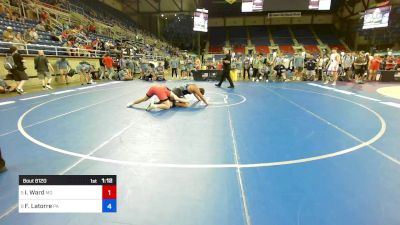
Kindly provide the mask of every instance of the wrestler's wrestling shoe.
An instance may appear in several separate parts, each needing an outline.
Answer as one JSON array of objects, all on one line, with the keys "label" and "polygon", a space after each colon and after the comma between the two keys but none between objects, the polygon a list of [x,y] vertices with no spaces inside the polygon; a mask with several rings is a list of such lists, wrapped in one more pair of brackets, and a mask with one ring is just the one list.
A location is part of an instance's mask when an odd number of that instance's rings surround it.
[{"label": "wrestler's wrestling shoe", "polygon": [[146,111],[150,111],[156,109],[157,107],[153,104],[155,103],[150,103],[147,108]]}]

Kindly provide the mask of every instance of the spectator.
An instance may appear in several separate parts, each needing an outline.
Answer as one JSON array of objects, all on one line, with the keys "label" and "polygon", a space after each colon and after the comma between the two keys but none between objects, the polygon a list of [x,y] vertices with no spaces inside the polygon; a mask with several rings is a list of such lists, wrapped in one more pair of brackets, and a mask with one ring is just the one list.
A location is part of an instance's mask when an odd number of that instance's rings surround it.
[{"label": "spectator", "polygon": [[250,63],[251,65],[250,57],[247,55],[244,60],[243,63],[243,80],[247,79],[246,78],[246,74],[247,72],[248,80],[250,80]]},{"label": "spectator", "polygon": [[200,58],[196,57],[194,63],[195,70],[201,70],[202,66],[202,64]]},{"label": "spectator", "polygon": [[95,65],[91,65],[90,70],[90,77],[91,75],[90,79],[91,78],[90,82],[93,84],[94,84],[96,83],[92,81],[95,79],[97,79],[95,80],[99,79],[99,75],[98,70],[97,72],[94,66]]},{"label": "spectator", "polygon": [[260,70],[262,66],[262,61],[260,53],[258,56],[253,59],[252,63],[253,73],[252,79],[253,83],[257,78],[258,81],[259,70]]},{"label": "spectator", "polygon": [[342,60],[341,64],[343,69],[344,76],[346,80],[350,80],[351,74],[352,64],[353,66],[354,61],[354,57],[349,53],[342,55]]},{"label": "spectator", "polygon": [[127,60],[124,59],[122,55],[119,56],[118,65],[118,70],[125,70],[127,67]]},{"label": "spectator", "polygon": [[51,40],[54,41],[61,42],[63,39],[61,34],[57,34],[54,30],[54,32],[52,32],[51,36]]},{"label": "spectator", "polygon": [[37,72],[38,77],[42,82],[42,89],[45,90],[49,90],[53,89],[50,84],[51,84],[52,77],[50,71],[51,70],[54,74],[54,69],[49,62],[47,58],[44,54],[44,52],[43,50],[39,50],[38,53],[38,57],[37,55],[34,59],[34,63],[35,69]]},{"label": "spectator", "polygon": [[25,31],[23,34],[23,38],[27,43],[31,43],[35,42],[34,38],[30,35],[31,31],[32,28],[30,28],[26,30]]},{"label": "spectator", "polygon": [[99,38],[95,38],[97,39],[94,39],[91,43],[92,48],[95,50],[100,50],[101,47],[100,46],[101,43],[99,42],[101,42]]},{"label": "spectator", "polygon": [[120,70],[118,73],[118,79],[124,81],[133,80],[133,77],[131,72],[127,69],[122,69],[124,70]]},{"label": "spectator", "polygon": [[169,62],[166,57],[165,59],[164,57],[164,68],[165,70],[169,69]]},{"label": "spectator", "polygon": [[156,66],[155,70],[157,77],[162,76],[164,79],[164,68],[161,62],[159,62],[157,68]]},{"label": "spectator", "polygon": [[64,30],[61,34],[62,38],[68,40],[69,40],[70,31],[68,30]]},{"label": "spectator", "polygon": [[285,75],[286,70],[285,66],[282,64],[280,63],[282,62],[277,62],[274,68],[273,69],[275,70],[276,74],[276,80],[286,80],[286,73]]},{"label": "spectator", "polygon": [[17,46],[18,50],[24,50],[25,48],[25,46],[26,42],[24,41],[20,32],[17,32],[16,36],[14,38],[13,42],[16,43],[16,48]]},{"label": "spectator", "polygon": [[181,77],[187,78],[188,73],[187,71],[186,58],[181,58],[180,63]]},{"label": "spectator", "polygon": [[17,82],[17,86],[16,90],[19,94],[23,94],[25,93],[23,89],[25,83],[28,79],[28,75],[25,73],[26,67],[24,66],[24,62],[23,58],[18,52],[18,51],[17,47],[13,46],[12,46],[9,51],[10,55],[11,54],[15,65],[10,71],[13,77],[13,81],[14,80]]},{"label": "spectator", "polygon": [[3,40],[6,42],[10,42],[14,41],[15,33],[14,35],[13,28],[9,26],[3,33]]},{"label": "spectator", "polygon": [[92,33],[96,33],[96,27],[94,23],[91,23],[88,28],[88,30]]},{"label": "spectator", "polygon": [[113,63],[113,59],[111,58],[109,54],[106,54],[103,59],[103,63],[105,66],[106,73],[108,74],[108,79],[112,79],[114,75]]},{"label": "spectator", "polygon": [[174,73],[177,79],[178,77],[178,72],[177,72],[179,61],[177,57],[176,56],[175,54],[171,59],[170,64],[171,64],[172,72],[172,78],[174,77]]},{"label": "spectator", "polygon": [[38,41],[39,37],[38,33],[37,33],[35,28],[31,28],[29,32],[29,35],[34,42]]},{"label": "spectator", "polygon": [[140,74],[141,73],[141,69],[139,61],[135,60],[134,61],[134,74]]},{"label": "spectator", "polygon": [[47,23],[46,22],[48,21],[49,17],[49,13],[45,11],[42,11],[40,14],[40,18],[41,22]]},{"label": "spectator", "polygon": [[88,84],[88,85],[92,83],[90,76],[91,65],[87,62],[86,61],[82,61],[77,65],[76,70],[79,74],[80,75],[80,79],[81,85]]},{"label": "spectator", "polygon": [[99,79],[102,80],[103,80],[105,72],[105,66],[103,62],[103,58],[99,58],[99,66],[100,64],[99,71],[99,76],[100,74]]},{"label": "spectator", "polygon": [[373,59],[370,61],[369,66],[369,75],[368,80],[371,81],[376,81],[376,79],[377,71],[379,70],[381,61],[380,57],[377,55],[375,55]]},{"label": "spectator", "polygon": [[133,59],[132,56],[128,59],[127,60],[127,68],[132,75],[132,78],[135,70],[135,64]]},{"label": "spectator", "polygon": [[46,29],[44,25],[46,24],[42,21],[43,22],[41,22],[36,25],[36,29],[39,31],[44,31],[42,32],[46,31]]},{"label": "spectator", "polygon": [[7,12],[5,6],[1,4],[0,5],[0,17],[6,17],[7,16]]},{"label": "spectator", "polygon": [[296,53],[293,60],[293,64],[295,71],[295,79],[299,81],[301,81],[303,76],[304,61],[304,57],[300,53]]},{"label": "spectator", "polygon": [[393,55],[392,57],[391,55],[387,57],[386,62],[385,70],[394,70],[394,69],[396,65],[396,63],[393,57]]},{"label": "spectator", "polygon": [[2,157],[1,148],[0,150],[0,173],[6,171],[7,170],[6,166],[5,161]]},{"label": "spectator", "polygon": [[355,75],[355,79],[356,83],[361,84],[363,84],[363,77],[366,71],[366,67],[367,63],[368,63],[366,58],[364,52],[360,51],[358,56],[356,57],[354,61]]},{"label": "spectator", "polygon": [[311,81],[316,80],[314,81],[318,80],[318,76],[317,78],[316,73],[317,60],[313,57],[310,55],[306,60],[305,64],[306,72],[306,78],[305,80]]},{"label": "spectator", "polygon": [[154,64],[150,63],[147,68],[144,72],[142,77],[141,78],[142,80],[151,81],[156,79],[155,72]]},{"label": "spectator", "polygon": [[71,67],[67,59],[65,58],[59,58],[61,59],[57,60],[56,64],[60,74],[61,80],[64,78],[64,81],[61,82],[65,82],[66,85],[68,85],[68,73],[71,68]]}]

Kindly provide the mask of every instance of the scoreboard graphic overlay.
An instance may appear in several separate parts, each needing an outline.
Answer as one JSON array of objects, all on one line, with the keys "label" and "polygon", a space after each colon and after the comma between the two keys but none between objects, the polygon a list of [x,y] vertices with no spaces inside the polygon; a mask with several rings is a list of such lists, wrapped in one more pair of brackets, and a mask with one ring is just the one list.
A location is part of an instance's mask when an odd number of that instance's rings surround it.
[{"label": "scoreboard graphic overlay", "polygon": [[117,179],[116,175],[19,175],[19,212],[22,213],[113,213],[117,212]]}]

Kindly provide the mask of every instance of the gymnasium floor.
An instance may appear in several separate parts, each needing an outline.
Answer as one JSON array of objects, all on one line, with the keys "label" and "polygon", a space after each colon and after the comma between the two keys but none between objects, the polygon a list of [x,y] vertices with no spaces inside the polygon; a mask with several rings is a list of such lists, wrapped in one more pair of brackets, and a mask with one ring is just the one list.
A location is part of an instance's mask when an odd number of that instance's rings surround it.
[{"label": "gymnasium floor", "polygon": [[[400,225],[400,100],[379,94],[375,89],[388,84],[358,85],[341,83],[335,88],[316,83],[237,83],[237,88],[233,90],[215,88],[213,83],[197,83],[206,88],[206,95],[212,105],[206,108],[201,103],[187,109],[177,108],[167,111],[145,112],[146,103],[135,109],[125,108],[127,102],[143,95],[151,83],[135,81],[131,82],[111,82],[90,87],[67,89],[3,99],[0,103],[0,144],[8,165],[8,171],[0,175],[0,225],[72,225],[76,224],[185,225],[360,225]],[[18,214],[18,174],[114,174],[118,176],[118,214]],[[186,81],[165,82],[170,87],[181,85]]]}]

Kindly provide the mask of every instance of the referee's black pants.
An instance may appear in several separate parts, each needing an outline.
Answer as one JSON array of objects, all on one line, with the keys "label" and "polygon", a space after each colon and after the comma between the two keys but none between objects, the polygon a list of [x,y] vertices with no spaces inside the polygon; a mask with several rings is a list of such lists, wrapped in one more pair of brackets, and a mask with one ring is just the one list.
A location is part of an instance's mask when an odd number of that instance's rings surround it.
[{"label": "referee's black pants", "polygon": [[226,80],[224,79],[228,79],[229,82],[231,87],[234,87],[234,85],[232,80],[230,76],[230,69],[223,69],[221,77],[219,83],[216,85],[220,86],[221,86],[221,84]]}]

